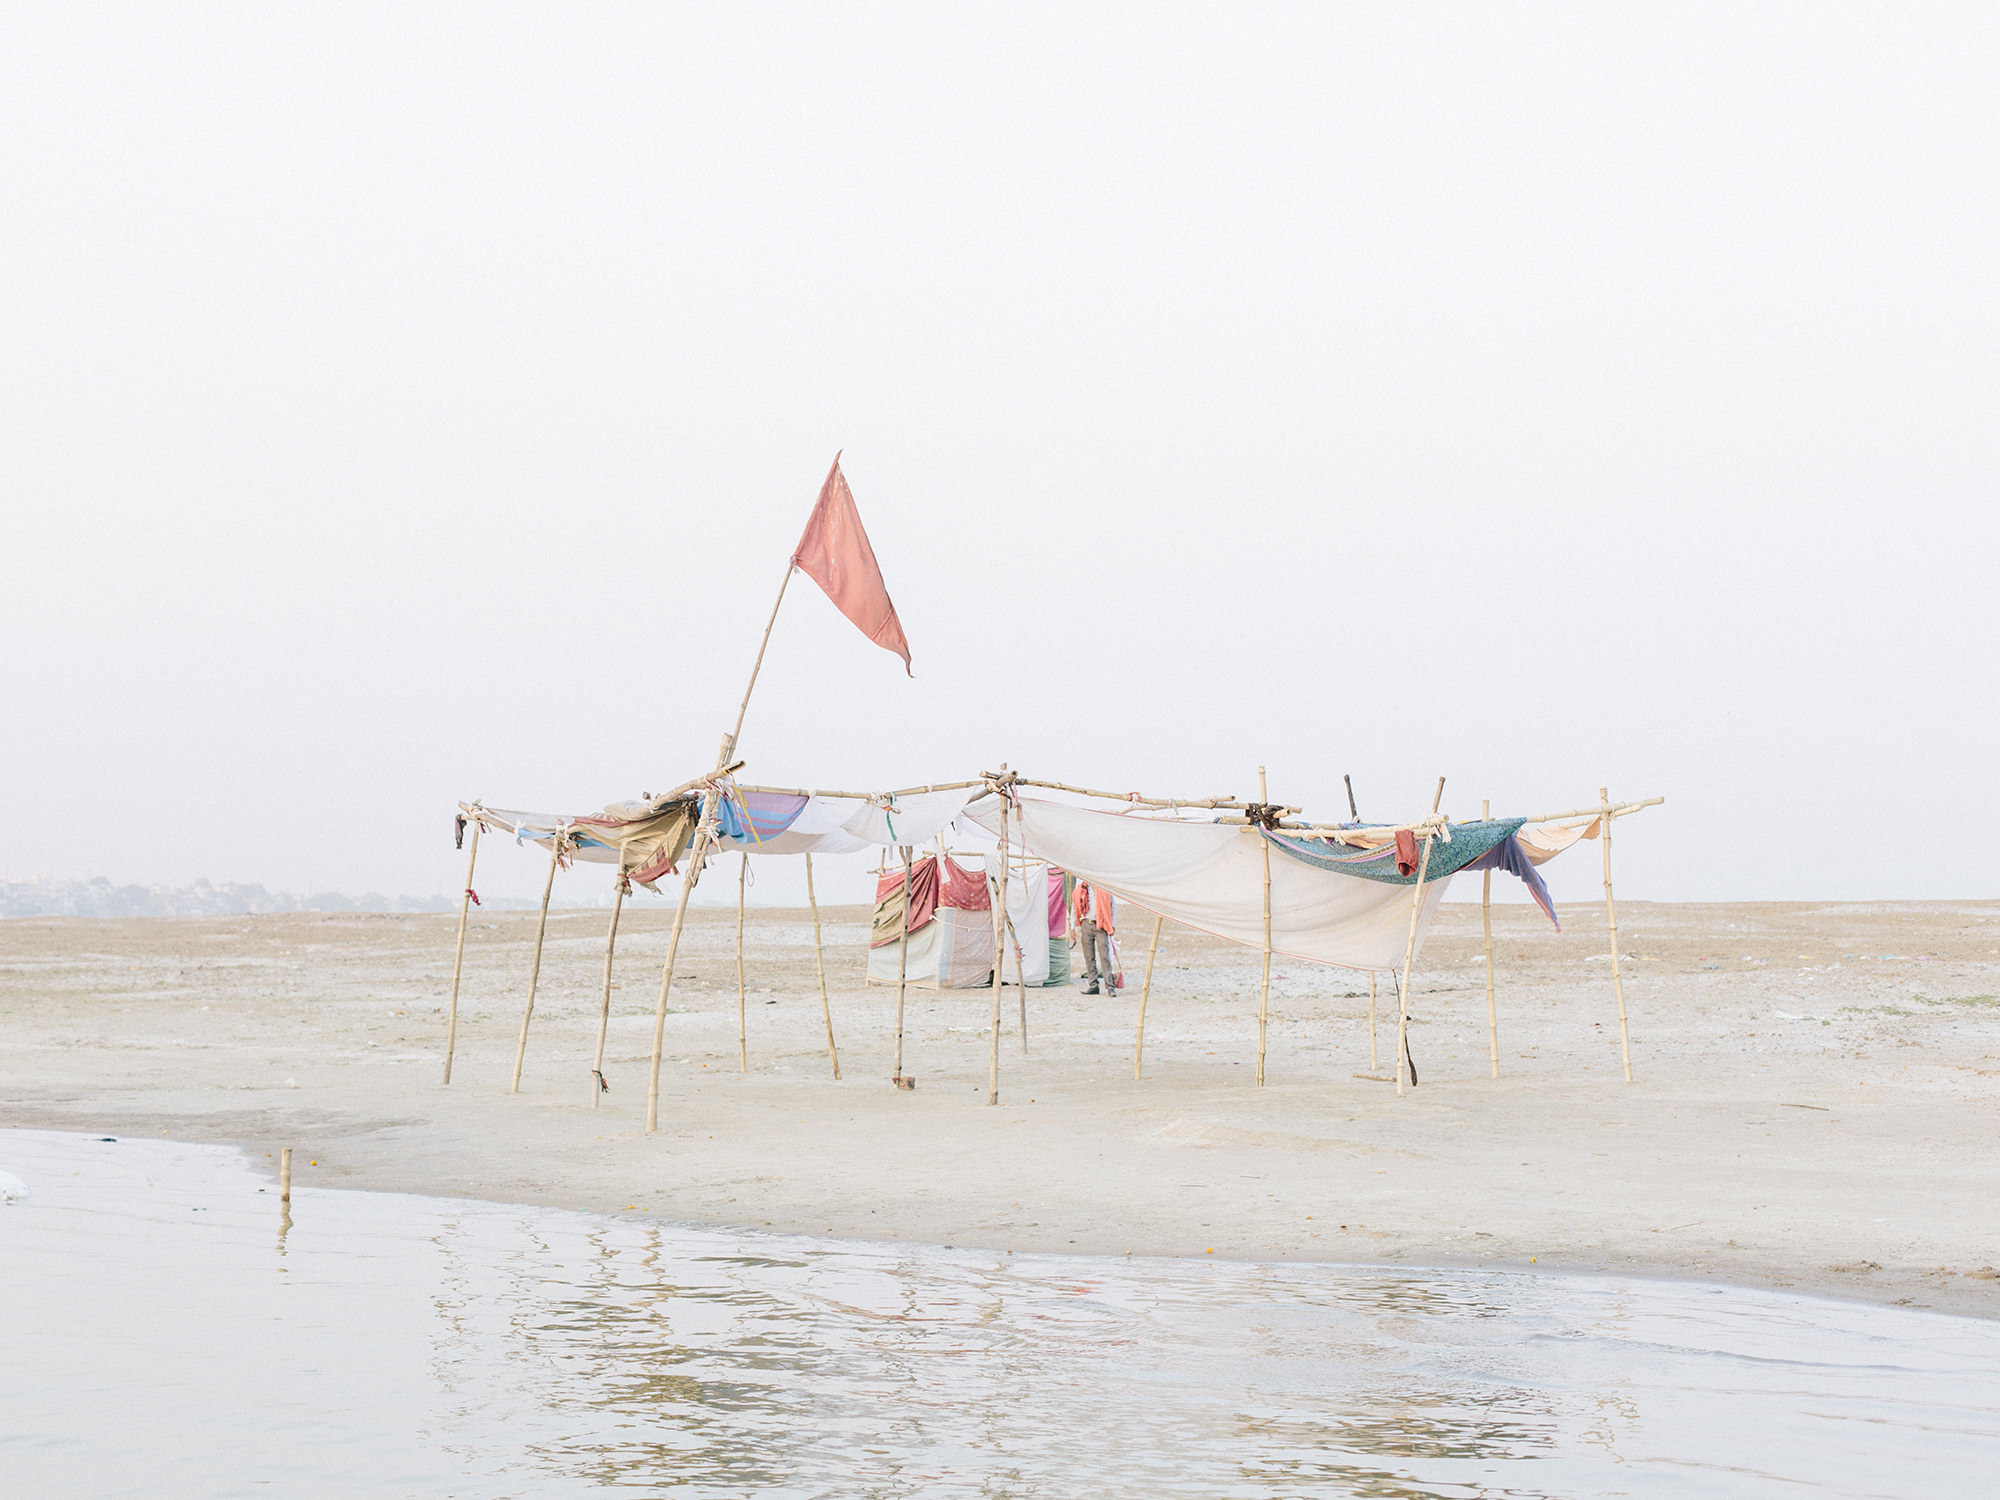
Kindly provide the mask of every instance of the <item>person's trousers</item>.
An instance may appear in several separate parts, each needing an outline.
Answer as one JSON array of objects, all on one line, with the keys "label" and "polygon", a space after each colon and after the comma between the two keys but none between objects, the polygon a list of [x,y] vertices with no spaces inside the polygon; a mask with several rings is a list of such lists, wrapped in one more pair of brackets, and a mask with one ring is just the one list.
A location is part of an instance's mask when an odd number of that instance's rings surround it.
[{"label": "person's trousers", "polygon": [[1112,992],[1115,988],[1110,947],[1111,937],[1094,922],[1086,920],[1080,926],[1086,986],[1099,986],[1101,977],[1103,991]]}]

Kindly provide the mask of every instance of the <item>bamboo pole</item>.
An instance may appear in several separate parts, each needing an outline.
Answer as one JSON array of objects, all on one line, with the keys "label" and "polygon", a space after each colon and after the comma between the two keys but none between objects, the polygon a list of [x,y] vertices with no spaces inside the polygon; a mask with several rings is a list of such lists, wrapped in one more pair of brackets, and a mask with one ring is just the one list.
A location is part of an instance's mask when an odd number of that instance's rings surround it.
[{"label": "bamboo pole", "polygon": [[564,836],[559,832],[552,838],[551,857],[541,904],[530,979],[517,1048],[517,1054],[509,1093],[518,1093],[543,952],[548,911],[554,878],[565,844]]},{"label": "bamboo pole", "polygon": [[992,977],[992,1012],[989,1051],[989,1106],[998,1106],[998,1065],[1002,999],[1004,938],[1009,926],[1006,909],[1006,899],[1008,882],[1007,839],[1007,810],[1003,804],[998,848],[1000,875],[995,901],[993,972]]},{"label": "bamboo pole", "polygon": [[838,1082],[841,1078],[825,977],[820,922],[813,882],[811,856],[809,852],[804,855],[809,902],[812,913],[816,965],[833,1079]]},{"label": "bamboo pole", "polygon": [[1377,1042],[1377,975],[1372,969],[1369,973],[1369,1020],[1370,1042],[1370,1072],[1379,1072]]},{"label": "bamboo pole", "polygon": [[718,775],[735,750],[746,714],[751,695],[754,689],[782,601],[796,564],[788,560],[787,569],[764,632],[734,728],[724,743],[716,765]]},{"label": "bamboo pole", "polygon": [[291,1194],[292,1161],[293,1149],[285,1146],[280,1153],[280,1197],[281,1205],[289,1205]]},{"label": "bamboo pole", "polygon": [[909,796],[986,786],[984,778],[951,782],[939,783],[880,792],[864,792],[738,784],[738,789],[747,792],[865,801],[871,801],[882,798]]},{"label": "bamboo pole", "polygon": [[747,884],[748,854],[747,849],[741,856],[736,936],[736,966],[738,986],[739,1018],[739,1071],[747,1074],[747,1042],[746,993],[744,967],[744,912]]},{"label": "bamboo pole", "polygon": [[[1151,798],[1135,793],[1121,793],[1092,789],[1059,782],[1030,779],[1004,772],[1008,784],[1066,791],[1074,794],[1144,806],[1199,809],[1242,808],[1245,804],[1229,796],[1197,800]],[[989,773],[984,783],[971,784],[989,784],[1002,778],[998,775]]]},{"label": "bamboo pole", "polygon": [[[1403,1093],[1405,1072],[1410,1071],[1407,1032],[1409,1016],[1409,985],[1429,857],[1434,835],[1426,834],[1422,847],[1416,881],[1413,887],[1413,899],[1405,962],[1402,968],[1399,984],[1399,1008],[1397,1042],[1398,1057],[1395,1075],[1396,1090],[1399,1096]],[[1440,777],[1433,812],[1440,805],[1446,778]]]},{"label": "bamboo pole", "polygon": [[[1489,1056],[1492,1078],[1499,1078],[1499,1055],[1497,1039],[1497,1017],[1490,907],[1491,899],[1492,872],[1490,868],[1483,872],[1482,897],[1482,919],[1484,942],[1486,993],[1489,1021]],[[1481,817],[1485,821],[1490,815],[1490,802],[1482,800]]]},{"label": "bamboo pole", "polygon": [[[1021,1053],[1025,1057],[1028,1053],[1028,1014],[1026,988],[1022,967],[1022,948],[1017,932],[1015,936]],[[1032,888],[1027,885],[1027,872],[1024,818],[1016,804],[1016,819],[1022,824],[1023,872],[1024,889],[1029,891],[1029,901],[1033,900]],[[1043,891],[1043,899],[1046,906],[1046,891]]]},{"label": "bamboo pole", "polygon": [[711,823],[718,794],[712,787],[704,796],[700,821],[681,886],[656,1008],[655,1027],[651,1053],[645,1133],[650,1134],[657,1130],[660,1073],[663,1053],[664,1028],[671,985],[688,902],[710,842]]},{"label": "bamboo pole", "polygon": [[912,900],[912,847],[905,844],[902,848],[903,862],[903,892],[904,902],[898,948],[898,973],[895,1024],[893,1084],[904,1087],[903,1059],[908,940]]},{"label": "bamboo pole", "polygon": [[462,964],[480,833],[483,826],[475,816],[472,821],[472,836],[461,906],[461,919],[459,924],[448,1015],[446,1044],[442,1083],[450,1084],[454,1056]]},{"label": "bamboo pole", "polygon": [[[1429,818],[1406,824],[1372,824],[1358,829],[1347,825],[1318,823],[1279,824],[1275,831],[1299,837],[1321,838],[1362,837],[1378,844],[1401,830],[1420,834],[1435,830],[1450,820],[1434,815]],[[1540,824],[1575,818],[1628,815],[1644,808],[1662,804],[1666,800],[1662,795],[1622,803],[1539,814],[1523,818],[1523,824]],[[1249,820],[1218,819],[1219,824],[1241,826]],[[1183,803],[1178,806],[1195,806],[1199,804]]]},{"label": "bamboo pole", "polygon": [[602,1094],[609,1091],[602,1069],[607,1040],[610,1011],[615,945],[624,896],[629,887],[629,881],[621,871],[615,883],[614,900],[607,937],[600,1016],[592,1074],[593,1078],[592,1095],[593,1108],[599,1107]]},{"label": "bamboo pole", "polygon": [[[1258,1044],[1256,1082],[1261,1088],[1265,1082],[1269,985],[1272,953],[1272,920],[1269,840],[1260,835],[1259,843],[1262,860],[1263,914],[1263,943],[1258,1020]],[[1265,768],[1261,765],[1258,769],[1260,803],[1268,803]]]},{"label": "bamboo pole", "polygon": [[741,766],[741,761],[732,761],[754,688],[795,565],[790,559],[764,631],[734,727],[720,744],[714,772],[700,781],[687,784],[683,791],[698,784],[706,786],[700,823],[678,901],[656,1009],[654,1040],[650,1063],[646,1133],[651,1134],[657,1129],[659,1078],[664,1042],[664,1027],[668,999],[689,897],[710,843],[717,795],[715,779]]},{"label": "bamboo pole", "polygon": [[1143,1042],[1146,1011],[1157,951],[1164,918],[1156,913],[1156,920],[1151,939],[1138,1009],[1135,1038],[1134,1079],[1140,1081],[1142,1074]]},{"label": "bamboo pole", "polygon": [[[1611,871],[1611,818],[1606,816],[1601,831],[1603,846],[1603,871],[1611,963],[1618,1010],[1620,1039],[1624,1081],[1632,1083],[1627,1013],[1623,989]],[[1608,792],[1600,788],[1600,800],[1608,805]]]},{"label": "bamboo pole", "polygon": [[1010,915],[1006,919],[1009,942],[1015,958],[1017,995],[1020,1002],[1021,1048],[1024,1057],[1028,1050],[1026,1033],[1027,1021],[1026,1002],[1026,989],[1024,973],[1024,945],[1020,938],[1018,930],[1013,927]]}]

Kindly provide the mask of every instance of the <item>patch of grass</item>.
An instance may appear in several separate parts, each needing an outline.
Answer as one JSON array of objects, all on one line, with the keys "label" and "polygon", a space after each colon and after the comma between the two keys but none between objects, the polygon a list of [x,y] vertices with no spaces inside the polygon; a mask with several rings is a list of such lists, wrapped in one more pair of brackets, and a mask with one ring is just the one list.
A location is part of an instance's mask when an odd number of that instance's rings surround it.
[{"label": "patch of grass", "polygon": [[1914,994],[1911,998],[1922,1003],[1937,1004],[1953,1004],[1971,1006],[1987,1006],[2000,1004],[2000,995],[1986,994],[1985,995],[1932,997]]},{"label": "patch of grass", "polygon": [[1844,1006],[1840,1008],[1842,1012],[1856,1014],[1874,1014],[1907,1016],[1915,1013],[1893,1005],[1877,1005],[1875,1006]]}]

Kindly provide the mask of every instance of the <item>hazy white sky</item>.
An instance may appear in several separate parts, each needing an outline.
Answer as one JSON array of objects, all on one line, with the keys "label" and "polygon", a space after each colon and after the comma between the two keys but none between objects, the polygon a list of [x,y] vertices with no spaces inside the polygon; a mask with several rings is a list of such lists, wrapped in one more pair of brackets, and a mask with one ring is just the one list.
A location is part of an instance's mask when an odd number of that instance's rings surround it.
[{"label": "hazy white sky", "polygon": [[[1620,891],[1636,898],[1992,895],[1996,371],[2000,371],[2000,12],[1977,6],[1338,7],[94,6],[0,8],[0,724],[3,873],[419,893],[457,889],[453,800],[580,811],[706,770],[732,716],[769,603],[833,450],[845,463],[914,650],[914,682],[804,584],[788,599],[743,740],[754,779],[808,785],[906,785],[995,767],[1153,793],[1249,795],[1267,763],[1273,795],[1332,815],[1352,771],[1369,816],[1421,813],[1442,773],[1450,811],[1547,811],[1612,792],[1671,799],[1620,828]],[[528,891],[536,862],[503,847],[480,885]],[[1559,897],[1594,894],[1596,861],[1551,866]]]}]

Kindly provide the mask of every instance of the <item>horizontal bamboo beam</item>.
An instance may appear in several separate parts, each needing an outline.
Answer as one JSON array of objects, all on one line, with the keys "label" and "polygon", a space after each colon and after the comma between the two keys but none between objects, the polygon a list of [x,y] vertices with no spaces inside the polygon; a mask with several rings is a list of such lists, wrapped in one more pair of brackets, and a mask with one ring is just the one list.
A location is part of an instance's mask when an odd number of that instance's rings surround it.
[{"label": "horizontal bamboo beam", "polygon": [[907,796],[985,786],[985,781],[976,779],[904,788],[883,792],[858,792],[800,788],[791,788],[738,784],[737,790],[764,794],[814,796],[847,800],[872,801],[879,798]]},{"label": "horizontal bamboo beam", "polygon": [[[1343,833],[1365,833],[1372,836],[1391,835],[1399,831],[1421,833],[1440,828],[1452,820],[1440,817],[1400,825],[1369,824],[1365,826],[1317,824],[1282,824],[1274,831],[1311,836],[1331,836]],[[1608,805],[1541,814],[1524,818],[1523,823],[1538,824],[1579,817],[1621,816],[1665,802],[1663,795],[1650,798]],[[1248,822],[1244,820],[1225,819],[1226,823]]]},{"label": "horizontal bamboo beam", "polygon": [[[1004,773],[1004,777],[1013,785],[1038,787],[1057,790],[1134,805],[1194,809],[1240,808],[1248,805],[1229,796],[1197,800],[1152,798],[1133,793],[1120,793],[1087,788],[1059,782],[1036,780]],[[989,773],[988,781],[1003,779],[1003,773]]]}]

